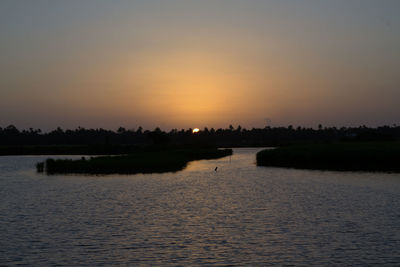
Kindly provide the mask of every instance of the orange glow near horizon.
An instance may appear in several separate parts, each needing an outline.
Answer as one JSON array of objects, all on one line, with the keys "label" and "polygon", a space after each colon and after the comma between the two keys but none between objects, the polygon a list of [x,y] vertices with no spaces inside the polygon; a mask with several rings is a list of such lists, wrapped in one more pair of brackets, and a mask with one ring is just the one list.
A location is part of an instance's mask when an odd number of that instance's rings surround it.
[{"label": "orange glow near horizon", "polygon": [[199,128],[194,128],[192,131],[192,133],[198,133],[200,131]]},{"label": "orange glow near horizon", "polygon": [[[375,2],[360,9],[358,3],[338,3],[334,1],[303,4],[275,1],[249,1],[233,4],[228,1],[158,1],[156,5],[150,1],[102,1],[101,5],[94,0],[83,9],[79,1],[68,1],[51,5],[30,1],[23,13],[17,1],[6,1],[0,10],[8,14],[0,30],[5,41],[1,46],[0,79],[0,127],[13,124],[23,128],[73,128],[78,126],[113,129],[120,127],[153,129],[157,127],[165,129],[200,127],[224,128],[231,124],[247,128],[255,127],[297,125],[313,127],[319,124],[342,126],[399,124],[400,106],[397,102],[400,97],[399,63],[400,21],[396,12],[400,7],[400,1]],[[63,14],[68,11],[79,10],[71,17]],[[27,18],[33,25],[24,26]],[[304,5],[310,8],[297,8]],[[307,29],[306,34],[299,34]]]},{"label": "orange glow near horizon", "polygon": [[238,103],[245,108],[248,95],[241,88],[248,86],[238,77],[231,74],[236,72],[232,59],[223,55],[209,54],[200,50],[192,49],[181,51],[170,54],[158,54],[151,57],[143,58],[128,66],[122,77],[124,84],[120,91],[131,92],[127,99],[142,99],[141,103],[129,104],[125,108],[127,113],[136,112],[140,109],[141,114],[147,114],[152,121],[162,117],[164,122],[173,125],[188,125],[193,124],[216,125],[225,120],[229,121],[229,117],[234,117],[233,112]]}]

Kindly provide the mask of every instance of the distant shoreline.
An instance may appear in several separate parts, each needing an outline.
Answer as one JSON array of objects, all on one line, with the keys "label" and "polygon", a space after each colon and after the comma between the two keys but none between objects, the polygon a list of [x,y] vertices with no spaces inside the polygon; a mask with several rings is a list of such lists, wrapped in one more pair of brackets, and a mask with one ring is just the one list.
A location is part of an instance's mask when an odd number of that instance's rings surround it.
[{"label": "distant shoreline", "polygon": [[142,147],[131,145],[41,145],[34,145],[30,146],[28,145],[26,146],[0,146],[0,156],[25,155],[109,155],[126,154],[138,151],[143,148]]},{"label": "distant shoreline", "polygon": [[[48,145],[46,146],[0,146],[0,156],[35,156],[33,155],[42,156],[69,155],[83,155],[94,156],[117,155],[125,155],[138,152],[151,151],[157,151],[165,149],[175,149],[198,148],[211,148],[211,145],[200,146],[196,145],[187,145],[155,146],[146,146],[124,145]],[[220,148],[242,148],[248,147],[261,148],[267,146],[257,145],[251,146],[239,145],[234,146],[217,146]]]},{"label": "distant shoreline", "polygon": [[152,147],[275,147],[309,143],[358,142],[386,142],[400,141],[400,126],[385,126],[374,128],[369,128],[364,126],[356,127],[324,127],[320,124],[318,129],[288,126],[284,127],[270,127],[246,129],[239,126],[235,127],[231,125],[225,129],[204,128],[195,132],[191,129],[172,130],[167,132],[157,128],[151,131],[142,129],[126,129],[121,127],[116,131],[101,129],[88,129],[80,128],[72,130],[64,130],[60,128],[46,133],[39,130],[18,130],[15,126],[11,125],[5,128],[0,128],[0,155],[80,155],[85,154],[94,155],[127,154],[143,148]]}]

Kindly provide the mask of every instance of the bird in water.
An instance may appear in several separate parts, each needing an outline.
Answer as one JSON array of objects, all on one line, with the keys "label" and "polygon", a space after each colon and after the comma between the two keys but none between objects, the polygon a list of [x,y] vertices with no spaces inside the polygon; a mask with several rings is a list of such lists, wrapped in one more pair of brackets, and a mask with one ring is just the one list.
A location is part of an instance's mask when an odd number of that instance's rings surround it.
[{"label": "bird in water", "polygon": [[215,167],[214,171],[215,170],[216,173],[218,168],[218,167],[219,166]]}]

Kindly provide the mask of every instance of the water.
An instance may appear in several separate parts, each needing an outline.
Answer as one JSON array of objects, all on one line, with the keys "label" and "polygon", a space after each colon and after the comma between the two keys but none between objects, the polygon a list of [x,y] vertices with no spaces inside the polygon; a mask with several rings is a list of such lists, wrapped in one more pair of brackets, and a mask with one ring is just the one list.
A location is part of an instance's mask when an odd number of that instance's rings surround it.
[{"label": "water", "polygon": [[234,155],[223,159],[191,162],[185,171],[164,174],[89,176],[75,175],[48,176],[35,173],[34,164],[47,157],[35,156],[0,157],[0,265],[20,265],[39,266],[64,265],[73,266],[130,265],[176,265],[180,266],[207,265],[241,265],[254,266],[277,265],[400,265],[400,174],[312,171],[277,168],[256,167],[254,163],[257,149],[234,149]]}]

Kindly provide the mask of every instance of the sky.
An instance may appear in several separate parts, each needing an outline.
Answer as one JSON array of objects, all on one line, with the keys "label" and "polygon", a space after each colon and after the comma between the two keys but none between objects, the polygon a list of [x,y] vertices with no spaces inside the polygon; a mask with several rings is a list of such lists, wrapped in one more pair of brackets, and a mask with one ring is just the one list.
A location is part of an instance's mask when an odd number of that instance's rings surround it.
[{"label": "sky", "polygon": [[12,124],[20,128],[38,128],[50,130],[59,127],[70,129],[78,127],[116,129],[121,126],[131,129],[141,126],[146,129],[163,129],[204,127],[225,128],[231,124],[248,128],[270,126],[293,126],[315,127],[319,124],[326,126],[374,126],[400,124],[400,1],[396,0],[319,0],[277,1],[247,0],[151,0],[141,1],[71,0],[67,1],[37,0],[1,0],[0,6],[0,128]]}]

